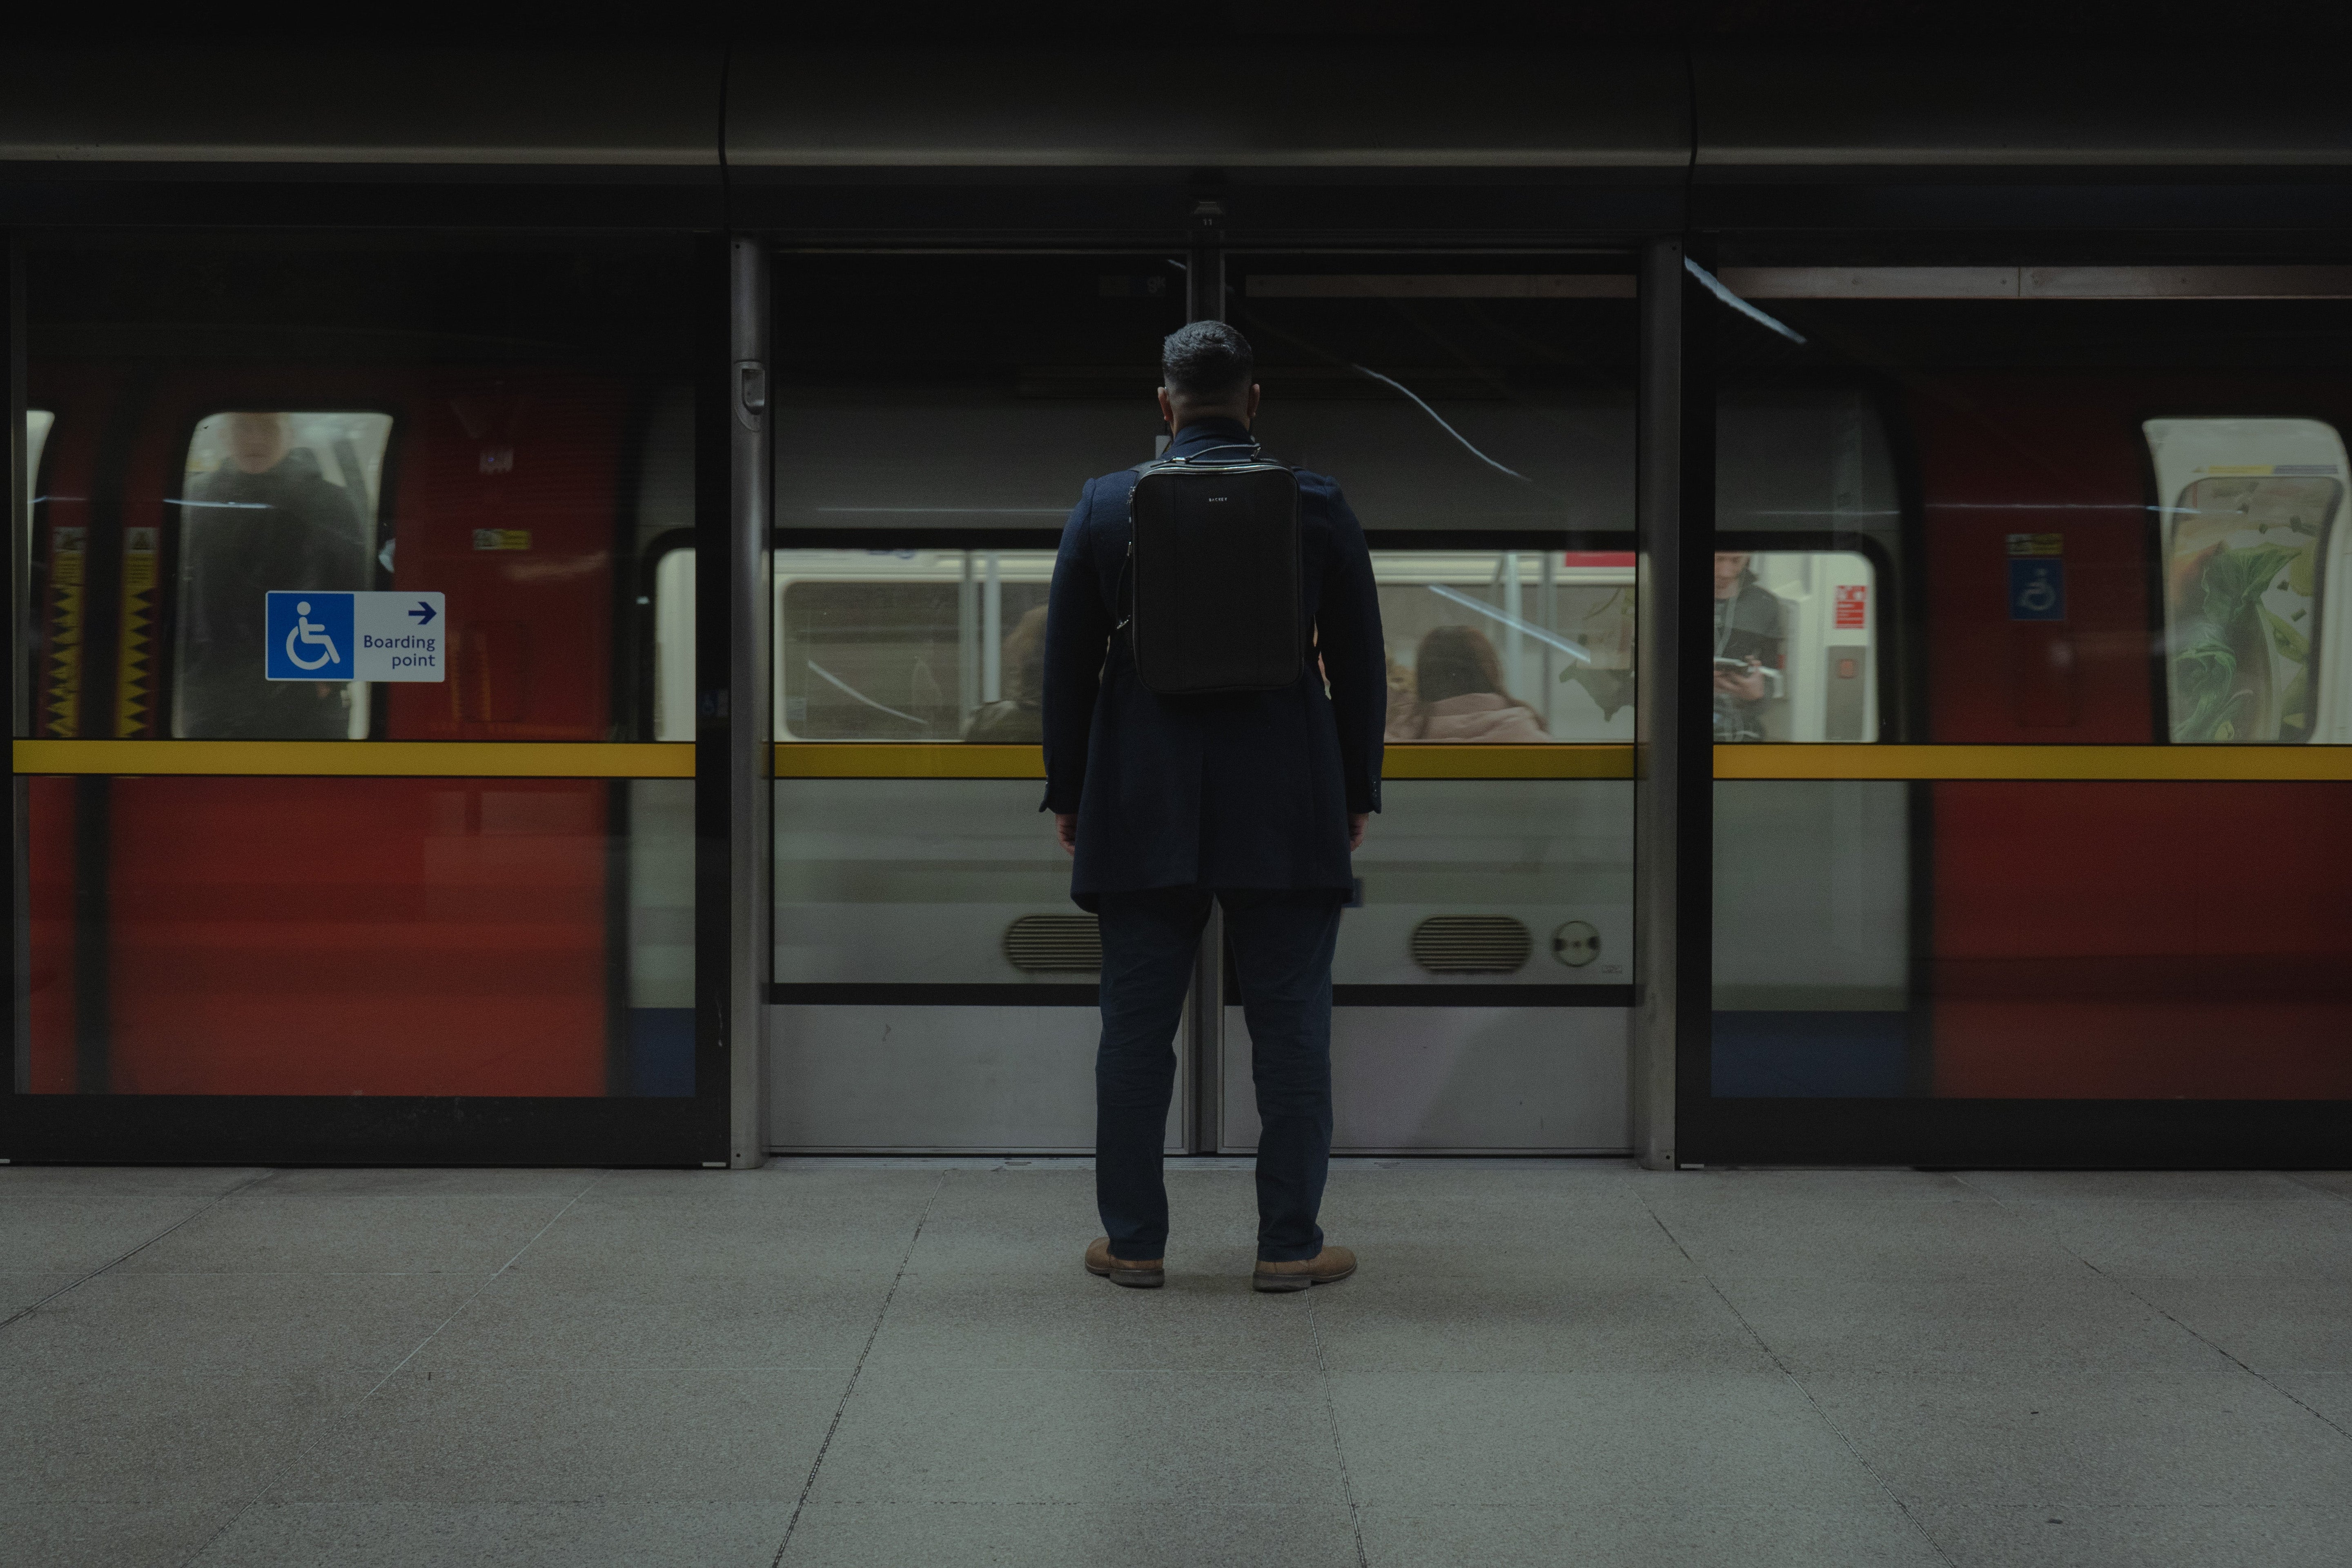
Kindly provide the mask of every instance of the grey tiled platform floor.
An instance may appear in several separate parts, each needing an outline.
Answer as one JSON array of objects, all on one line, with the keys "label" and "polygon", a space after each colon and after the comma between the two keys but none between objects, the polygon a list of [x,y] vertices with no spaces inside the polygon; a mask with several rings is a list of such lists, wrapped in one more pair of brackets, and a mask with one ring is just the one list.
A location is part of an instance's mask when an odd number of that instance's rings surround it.
[{"label": "grey tiled platform floor", "polygon": [[0,1560],[44,1566],[445,1564],[831,1568],[854,1564],[1755,1565],[2330,1564],[2352,1562],[2352,1182],[2339,1175],[1639,1172],[1619,1164],[1344,1163],[1333,1175],[1326,1226],[1366,1259],[1356,1280],[1297,1297],[1250,1294],[1250,1177],[1230,1161],[1177,1170],[1169,1289],[1125,1292],[1083,1275],[1076,1254],[1096,1230],[1082,1163],[801,1163],[748,1173],[0,1169]]}]

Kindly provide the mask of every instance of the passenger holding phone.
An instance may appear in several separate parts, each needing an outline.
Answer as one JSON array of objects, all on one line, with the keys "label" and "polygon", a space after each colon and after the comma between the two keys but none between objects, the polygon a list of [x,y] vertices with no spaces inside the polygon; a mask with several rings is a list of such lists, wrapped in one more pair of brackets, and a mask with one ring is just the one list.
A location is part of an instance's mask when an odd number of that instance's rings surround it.
[{"label": "passenger holding phone", "polygon": [[1783,615],[1779,598],[1756,581],[1749,552],[1727,552],[1714,554],[1714,613],[1713,740],[1718,743],[1765,741],[1764,712],[1771,687],[1769,674],[1783,667]]}]

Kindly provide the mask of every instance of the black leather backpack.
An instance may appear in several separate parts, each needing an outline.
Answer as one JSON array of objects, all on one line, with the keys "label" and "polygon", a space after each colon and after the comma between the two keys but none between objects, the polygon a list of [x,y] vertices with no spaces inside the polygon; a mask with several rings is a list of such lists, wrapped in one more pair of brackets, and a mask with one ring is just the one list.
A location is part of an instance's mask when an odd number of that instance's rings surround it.
[{"label": "black leather backpack", "polygon": [[[1237,446],[1139,466],[1130,500],[1130,544],[1125,570],[1128,605],[1123,622],[1140,679],[1150,690],[1170,696],[1268,690],[1286,687],[1298,679],[1307,649],[1301,602],[1301,531],[1297,480],[1290,468]],[[1218,452],[1249,452],[1236,461],[1213,460]]]}]

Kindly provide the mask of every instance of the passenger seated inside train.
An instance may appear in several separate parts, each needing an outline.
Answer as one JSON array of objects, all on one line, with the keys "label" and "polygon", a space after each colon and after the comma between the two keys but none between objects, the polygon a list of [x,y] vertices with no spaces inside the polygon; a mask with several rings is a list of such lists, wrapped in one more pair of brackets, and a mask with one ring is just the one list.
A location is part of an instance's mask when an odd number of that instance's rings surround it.
[{"label": "passenger seated inside train", "polygon": [[1498,654],[1488,638],[1475,627],[1451,624],[1433,628],[1421,639],[1412,668],[1411,701],[1391,701],[1387,740],[1391,742],[1446,742],[1488,743],[1545,743],[1551,739],[1536,709],[1508,694]]},{"label": "passenger seated inside train", "polygon": [[1028,611],[1003,643],[1003,667],[1009,674],[1008,695],[976,710],[966,727],[962,739],[972,743],[1035,745],[1044,739],[1042,709],[1044,683],[1046,607],[1041,605]]},{"label": "passenger seated inside train", "polygon": [[345,489],[327,480],[313,452],[294,444],[291,422],[285,413],[239,412],[226,416],[226,455],[218,468],[190,482],[181,505],[178,665],[175,733],[187,738],[343,739],[350,733],[350,685],[340,682],[271,681],[264,678],[265,595],[275,590],[355,591],[369,585],[365,522]]},{"label": "passenger seated inside train", "polygon": [[1714,554],[1714,616],[1713,740],[1717,743],[1762,742],[1766,739],[1765,710],[1783,660],[1783,612],[1779,599],[1757,580],[1746,551]]}]

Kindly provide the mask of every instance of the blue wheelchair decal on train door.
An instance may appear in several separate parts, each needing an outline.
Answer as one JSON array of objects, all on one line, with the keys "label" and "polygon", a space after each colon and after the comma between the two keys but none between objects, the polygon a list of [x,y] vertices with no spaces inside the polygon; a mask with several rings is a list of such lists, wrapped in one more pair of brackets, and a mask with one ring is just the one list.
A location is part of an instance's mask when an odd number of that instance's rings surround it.
[{"label": "blue wheelchair decal on train door", "polygon": [[266,637],[267,678],[273,680],[337,680],[353,678],[353,595],[349,593],[316,592],[271,592],[267,596]]},{"label": "blue wheelchair decal on train door", "polygon": [[2042,621],[2062,622],[2066,619],[2065,605],[2064,566],[2063,559],[2041,558],[2012,558],[2008,562],[2010,618],[2014,621]]}]

